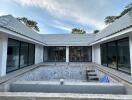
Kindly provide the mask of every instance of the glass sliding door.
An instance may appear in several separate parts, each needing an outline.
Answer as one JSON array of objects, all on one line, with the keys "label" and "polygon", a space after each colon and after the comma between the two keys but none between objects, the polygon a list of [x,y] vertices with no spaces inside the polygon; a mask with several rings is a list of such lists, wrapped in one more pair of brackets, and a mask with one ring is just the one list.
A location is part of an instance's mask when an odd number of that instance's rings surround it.
[{"label": "glass sliding door", "polygon": [[35,45],[33,44],[23,42],[12,39],[8,39],[8,44],[7,59],[7,73],[21,68],[25,67],[29,65],[33,65],[34,64],[35,56]]},{"label": "glass sliding door", "polygon": [[[84,61],[88,62],[86,61],[91,62],[92,62],[92,47],[88,46],[90,47],[85,47],[84,54],[85,52],[85,57],[87,57],[87,60]],[[86,48],[87,48],[87,49],[86,50]]]},{"label": "glass sliding door", "polygon": [[35,64],[34,63],[35,57],[35,46],[33,44],[29,44],[29,55],[28,53],[29,57],[28,56],[29,59],[28,64],[31,65]]},{"label": "glass sliding door", "polygon": [[101,64],[105,66],[107,66],[107,44],[103,44],[99,47],[101,47]]},{"label": "glass sliding door", "polygon": [[12,39],[8,39],[8,44],[7,57],[7,72],[11,72],[11,71],[19,69],[19,52],[20,42]]},{"label": "glass sliding door", "polygon": [[91,62],[92,58],[91,55],[92,57],[92,49],[91,51],[92,48],[91,47],[83,46],[82,47],[78,46],[73,46],[75,47],[69,47],[69,52],[70,62]]},{"label": "glass sliding door", "polygon": [[103,44],[101,44],[101,64],[115,69],[125,72],[130,74],[131,70],[130,63],[130,58],[129,43],[129,38],[126,38],[122,39],[111,42]]},{"label": "glass sliding door", "polygon": [[53,62],[65,62],[66,58],[66,47],[61,47],[57,46],[59,47],[47,47],[48,53],[48,58],[47,56],[48,60],[46,61]]},{"label": "glass sliding door", "polygon": [[108,43],[108,67],[114,68],[117,69],[117,54],[116,50],[117,50],[116,46],[116,42],[115,41],[113,42]]},{"label": "glass sliding door", "polygon": [[21,47],[20,52],[20,67],[24,67],[28,65],[28,44],[23,42],[21,42],[21,46],[20,49]]},{"label": "glass sliding door", "polygon": [[118,53],[117,51],[118,55],[118,69],[122,71],[130,73],[130,59],[129,46],[129,42],[128,38],[120,40],[118,42]]}]

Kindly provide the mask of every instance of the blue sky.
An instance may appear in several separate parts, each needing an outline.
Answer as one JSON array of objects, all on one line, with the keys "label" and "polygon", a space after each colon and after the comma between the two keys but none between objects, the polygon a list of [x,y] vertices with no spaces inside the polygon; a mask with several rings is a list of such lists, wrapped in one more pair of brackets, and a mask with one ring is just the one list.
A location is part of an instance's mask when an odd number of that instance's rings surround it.
[{"label": "blue sky", "polygon": [[111,15],[117,15],[123,10],[125,6],[132,2],[131,0],[1,0],[0,7],[0,15],[4,15],[9,14],[13,15],[15,17],[26,17],[32,20],[34,20],[38,22],[38,25],[40,29],[40,32],[38,33],[45,34],[55,34],[70,33],[71,29],[76,27],[78,28],[82,28],[88,32],[89,33],[93,32],[93,30],[98,29],[100,30],[104,28],[105,27],[104,20],[105,17]]}]

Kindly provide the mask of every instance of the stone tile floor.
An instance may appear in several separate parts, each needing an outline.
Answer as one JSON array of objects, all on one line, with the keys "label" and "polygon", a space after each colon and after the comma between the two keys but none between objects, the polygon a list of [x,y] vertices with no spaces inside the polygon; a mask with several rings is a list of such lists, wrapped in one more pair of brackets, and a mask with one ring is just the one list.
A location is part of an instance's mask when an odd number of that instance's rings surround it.
[{"label": "stone tile floor", "polygon": [[[96,70],[93,65],[89,64],[76,64],[74,65],[45,65],[38,67],[38,68],[31,71],[25,74],[18,79],[18,81],[54,81],[58,80],[63,79],[67,81],[87,81],[86,76],[86,70],[87,68],[91,69],[95,69],[96,71],[97,74],[99,78],[100,78],[104,76],[104,73],[100,72],[101,71]],[[113,83],[118,82],[110,77],[110,82],[115,82]]]}]

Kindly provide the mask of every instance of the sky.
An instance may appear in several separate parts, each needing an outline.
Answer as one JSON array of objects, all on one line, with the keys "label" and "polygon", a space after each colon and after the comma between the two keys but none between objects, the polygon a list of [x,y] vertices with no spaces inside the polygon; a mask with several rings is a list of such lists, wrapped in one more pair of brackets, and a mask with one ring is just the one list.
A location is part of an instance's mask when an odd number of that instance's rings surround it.
[{"label": "sky", "polygon": [[6,15],[10,14],[14,16],[15,17],[26,17],[37,22],[40,29],[40,34],[66,34],[70,33],[73,28],[80,28],[86,30],[87,33],[91,33],[95,30],[101,30],[106,27],[104,20],[106,16],[117,15],[119,15],[122,10],[123,12],[124,7],[130,3],[132,3],[132,0],[0,0],[0,15]]}]

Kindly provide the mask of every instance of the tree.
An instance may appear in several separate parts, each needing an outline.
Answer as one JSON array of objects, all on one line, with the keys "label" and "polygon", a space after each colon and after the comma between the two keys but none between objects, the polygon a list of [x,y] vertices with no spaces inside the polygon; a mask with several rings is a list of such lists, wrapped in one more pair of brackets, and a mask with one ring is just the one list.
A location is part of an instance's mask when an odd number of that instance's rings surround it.
[{"label": "tree", "polygon": [[127,13],[131,11],[132,11],[132,3],[128,4],[118,17],[119,17],[119,18],[123,16]]},{"label": "tree", "polygon": [[39,27],[36,25],[39,24],[35,21],[27,19],[29,18],[23,17],[18,17],[17,19],[20,21],[24,22],[26,25],[27,26],[36,30],[37,31],[39,31]]},{"label": "tree", "polygon": [[95,34],[99,32],[99,30],[94,30],[93,34],[94,33]]},{"label": "tree", "polygon": [[107,16],[105,19],[105,24],[109,24],[114,22],[117,18],[117,16]]},{"label": "tree", "polygon": [[132,3],[128,4],[122,12],[121,12],[119,16],[107,16],[105,19],[105,24],[109,24],[112,23],[117,19],[118,19],[126,14],[131,11],[132,11]]},{"label": "tree", "polygon": [[86,34],[86,31],[84,29],[74,28],[73,28],[71,33],[74,34]]}]

